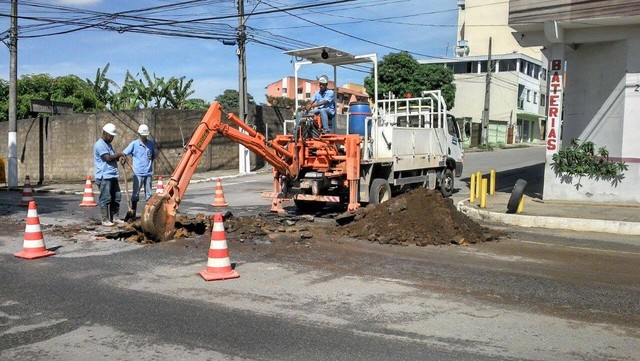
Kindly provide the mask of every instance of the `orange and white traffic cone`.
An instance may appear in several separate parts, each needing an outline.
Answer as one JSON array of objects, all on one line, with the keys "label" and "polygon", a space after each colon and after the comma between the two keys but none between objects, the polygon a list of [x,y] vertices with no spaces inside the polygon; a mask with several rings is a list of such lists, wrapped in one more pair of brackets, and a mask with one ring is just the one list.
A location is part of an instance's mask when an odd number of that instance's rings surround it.
[{"label": "orange and white traffic cone", "polygon": [[224,207],[228,206],[228,203],[226,203],[223,192],[222,187],[221,179],[219,177],[217,180],[217,184],[216,186],[214,199],[211,205],[211,206],[216,207]]},{"label": "orange and white traffic cone", "polygon": [[96,201],[95,203],[92,185],[91,176],[87,176],[84,189],[82,201],[79,206],[82,207],[90,207],[97,206]]},{"label": "orange and white traffic cone", "polygon": [[156,194],[163,194],[164,192],[163,180],[162,177],[158,177],[158,179],[156,189]]},{"label": "orange and white traffic cone", "polygon": [[237,278],[241,276],[231,267],[227,245],[222,214],[216,213],[214,216],[214,221],[211,238],[210,248],[208,252],[207,268],[199,273],[207,281]]},{"label": "orange and white traffic cone", "polygon": [[55,254],[55,252],[47,250],[44,243],[43,235],[41,229],[35,201],[29,201],[28,210],[26,222],[26,226],[24,236],[24,242],[22,251],[14,254],[14,256],[21,258],[30,259],[40,258],[50,256]]},{"label": "orange and white traffic cone", "polygon": [[29,175],[26,175],[20,205],[24,206],[29,205],[29,202],[34,201],[33,192],[30,181],[30,179]]}]

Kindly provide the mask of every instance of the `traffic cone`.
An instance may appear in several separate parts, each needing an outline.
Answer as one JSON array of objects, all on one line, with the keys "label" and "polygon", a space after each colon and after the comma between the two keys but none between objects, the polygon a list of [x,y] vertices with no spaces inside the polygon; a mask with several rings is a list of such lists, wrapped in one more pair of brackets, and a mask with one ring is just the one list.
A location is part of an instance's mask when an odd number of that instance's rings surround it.
[{"label": "traffic cone", "polygon": [[214,222],[211,237],[210,247],[208,253],[207,268],[199,273],[207,281],[237,278],[241,276],[234,270],[231,267],[224,228],[223,218],[221,213],[216,213],[214,216]]},{"label": "traffic cone", "polygon": [[43,236],[40,225],[39,218],[37,214],[36,203],[35,201],[29,201],[24,238],[23,250],[19,253],[15,253],[14,256],[27,259],[32,259],[50,256],[56,253],[52,251],[48,251],[45,247]]},{"label": "traffic cone", "polygon": [[164,192],[163,180],[162,177],[158,177],[158,179],[156,189],[156,194],[163,194]]},{"label": "traffic cone", "polygon": [[91,176],[87,176],[84,189],[82,201],[79,206],[82,207],[90,207],[97,206],[96,201],[95,203],[94,196],[92,186]]},{"label": "traffic cone", "polygon": [[29,205],[29,202],[34,201],[33,195],[33,191],[31,186],[30,179],[29,175],[26,175],[20,205],[23,206]]},{"label": "traffic cone", "polygon": [[221,180],[219,177],[217,180],[216,190],[215,188],[215,194],[213,202],[210,206],[217,207],[224,207],[228,206],[224,198],[224,194],[223,193]]}]

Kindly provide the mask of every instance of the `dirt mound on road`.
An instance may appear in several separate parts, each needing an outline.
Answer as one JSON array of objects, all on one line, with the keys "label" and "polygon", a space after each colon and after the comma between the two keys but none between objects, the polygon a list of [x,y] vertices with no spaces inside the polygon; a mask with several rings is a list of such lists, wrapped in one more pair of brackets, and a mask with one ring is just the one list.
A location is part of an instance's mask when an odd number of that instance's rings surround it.
[{"label": "dirt mound on road", "polygon": [[493,240],[500,236],[500,232],[483,227],[460,212],[455,207],[451,198],[444,198],[439,192],[423,188],[419,188],[377,205],[370,205],[357,211],[354,221],[336,230],[346,236],[365,239],[383,244],[404,245],[414,244],[420,246],[430,245],[475,243]]},{"label": "dirt mound on road", "polygon": [[[265,213],[253,216],[235,217],[229,211],[225,218],[226,237],[230,241],[251,241],[282,244],[305,244],[312,241],[321,242],[336,240],[345,237],[362,239],[382,244],[399,245],[415,245],[419,246],[451,244],[470,244],[494,240],[502,233],[483,227],[457,210],[451,198],[445,198],[438,192],[422,188],[418,188],[378,205],[370,205],[344,218],[338,216],[334,221],[335,214],[304,215]],[[176,230],[175,239],[191,238],[210,233],[212,224],[211,216],[200,214],[194,217],[180,216],[176,217]],[[103,236],[135,243],[154,243],[144,237],[138,222],[128,223],[122,229],[109,229]]]}]

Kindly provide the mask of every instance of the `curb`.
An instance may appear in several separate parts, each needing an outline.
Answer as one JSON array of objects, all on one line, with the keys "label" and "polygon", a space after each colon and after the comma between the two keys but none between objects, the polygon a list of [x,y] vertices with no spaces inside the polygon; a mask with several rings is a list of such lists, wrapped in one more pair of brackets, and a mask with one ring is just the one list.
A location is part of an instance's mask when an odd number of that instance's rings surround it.
[{"label": "curb", "polygon": [[640,235],[640,222],[633,222],[606,220],[556,217],[509,214],[479,210],[465,205],[468,199],[465,199],[458,202],[457,209],[468,217],[482,221],[495,222],[522,227],[533,228],[543,228],[569,230],[573,231],[588,232],[608,233],[624,235]]}]

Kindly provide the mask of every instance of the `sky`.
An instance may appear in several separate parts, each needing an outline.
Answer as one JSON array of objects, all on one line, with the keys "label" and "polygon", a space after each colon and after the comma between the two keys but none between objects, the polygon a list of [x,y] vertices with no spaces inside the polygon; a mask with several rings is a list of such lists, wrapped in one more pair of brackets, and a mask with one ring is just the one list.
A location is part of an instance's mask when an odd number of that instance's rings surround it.
[{"label": "sky", "polygon": [[[239,90],[237,46],[222,43],[234,39],[238,22],[236,0],[18,0],[18,77],[28,74],[48,74],[54,77],[74,74],[83,79],[95,80],[97,70],[109,65],[107,77],[122,86],[127,70],[133,75],[141,74],[142,67],[158,77],[193,79],[192,89],[196,91],[191,97],[211,101],[227,89]],[[247,28],[246,61],[248,91],[259,104],[265,102],[266,85],[294,74],[292,57],[282,53],[288,50],[327,46],[356,55],[376,53],[381,60],[385,54],[408,50],[416,59],[438,58],[452,56],[456,40],[457,0],[244,0],[245,24]],[[10,25],[11,0],[0,0],[0,40],[7,44]],[[362,84],[368,69],[338,68],[338,83],[352,82]],[[299,77],[314,79],[322,74],[333,75],[332,66],[315,64],[301,68]],[[9,80],[9,48],[0,45],[0,79]]]}]

